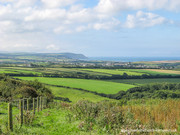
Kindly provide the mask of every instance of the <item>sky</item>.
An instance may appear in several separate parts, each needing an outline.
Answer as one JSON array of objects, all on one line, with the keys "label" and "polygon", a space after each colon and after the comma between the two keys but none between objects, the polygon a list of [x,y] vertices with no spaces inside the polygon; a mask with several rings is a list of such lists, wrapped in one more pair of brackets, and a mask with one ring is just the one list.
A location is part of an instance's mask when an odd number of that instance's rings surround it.
[{"label": "sky", "polygon": [[180,57],[180,0],[0,0],[0,52],[29,52],[52,53],[70,52],[83,54],[87,56],[96,57],[100,56],[109,57],[131,57],[136,56],[140,57],[144,56],[149,57]]}]

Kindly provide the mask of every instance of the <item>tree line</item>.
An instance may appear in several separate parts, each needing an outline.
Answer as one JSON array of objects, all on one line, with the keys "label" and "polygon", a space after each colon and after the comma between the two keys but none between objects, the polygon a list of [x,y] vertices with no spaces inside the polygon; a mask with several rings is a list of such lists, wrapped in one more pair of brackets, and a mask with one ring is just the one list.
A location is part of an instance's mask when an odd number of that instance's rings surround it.
[{"label": "tree line", "polygon": [[112,95],[108,95],[112,98],[117,99],[131,99],[148,98],[159,98],[163,99],[172,98],[180,98],[180,83],[158,83],[154,84],[149,84],[137,87],[131,88],[126,91],[120,91],[116,94]]},{"label": "tree line", "polygon": [[145,79],[162,78],[180,78],[180,75],[166,75],[158,74],[154,75],[150,74],[134,75],[129,75],[126,73],[121,74],[123,75],[108,75],[110,76],[104,75],[96,75],[80,72],[63,72],[59,73],[43,73],[39,74],[27,73],[5,73],[5,75],[10,76],[14,76],[31,77],[46,77],[63,78],[70,78],[87,79],[92,79],[101,80],[118,79]]}]

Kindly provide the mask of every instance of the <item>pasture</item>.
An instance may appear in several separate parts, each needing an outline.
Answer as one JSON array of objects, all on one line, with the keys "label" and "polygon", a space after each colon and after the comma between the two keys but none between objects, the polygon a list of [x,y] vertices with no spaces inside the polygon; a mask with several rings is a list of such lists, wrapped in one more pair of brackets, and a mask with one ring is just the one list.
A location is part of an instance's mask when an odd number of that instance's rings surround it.
[{"label": "pasture", "polygon": [[23,80],[33,80],[37,79],[38,81],[42,83],[51,85],[64,86],[74,88],[79,88],[83,89],[100,93],[109,94],[115,94],[122,90],[128,90],[129,88],[136,87],[133,85],[120,83],[104,81],[96,80],[77,79],[69,78],[56,78],[38,77],[16,77]]},{"label": "pasture", "polygon": [[161,73],[174,74],[180,74],[180,71],[171,70],[167,70],[157,69],[144,69],[144,70],[157,72]]},{"label": "pasture", "polygon": [[172,83],[180,83],[180,78],[160,78],[158,79],[121,79],[113,80],[109,80],[107,81],[116,82],[123,83],[137,85],[145,84],[152,83],[165,83],[163,82]]},{"label": "pasture", "polygon": [[121,69],[124,71],[129,72],[133,72],[146,74],[153,75],[159,75],[157,74],[162,75],[178,75],[180,73],[178,70],[177,72],[173,70],[168,70],[154,69]]},{"label": "pasture", "polygon": [[129,76],[142,76],[143,74],[150,75],[155,75],[153,76],[160,75],[171,75],[173,76],[180,75],[180,71],[170,70],[152,69],[96,69],[78,68],[52,68],[38,67],[34,68],[26,67],[1,67],[0,72],[1,73],[10,74],[19,74],[19,76],[24,76],[21,74],[32,74],[37,75],[40,77],[44,75],[42,74],[48,74],[59,75],[63,76],[63,75],[67,76],[67,75],[71,76],[72,75],[76,75],[77,78],[84,78],[84,76],[89,76],[98,77],[96,76],[110,77],[114,75],[122,75],[125,73]]},{"label": "pasture", "polygon": [[99,96],[92,93],[87,92],[78,90],[70,89],[66,88],[56,87],[51,86],[48,88],[50,88],[55,96],[56,97],[60,96],[61,97],[65,98],[69,98],[70,101],[72,101],[72,103],[75,103],[80,100],[87,100],[93,102],[97,102],[105,100],[108,100],[113,101],[113,99],[111,99]]},{"label": "pasture", "polygon": [[0,69],[0,73],[6,73],[19,74],[23,73],[24,74],[34,74],[41,75],[41,73],[29,68],[23,68],[9,67],[4,68],[4,67]]},{"label": "pasture", "polygon": [[131,71],[125,71],[121,69],[82,69],[82,70],[94,72],[100,73],[104,73],[114,75],[123,75],[125,73],[129,75],[133,75],[131,76],[135,75],[140,76],[144,73],[140,73]]},{"label": "pasture", "polygon": [[42,72],[49,73],[58,73],[62,72],[69,73],[83,73],[93,75],[100,75],[109,76],[111,75],[106,73],[100,72],[93,72],[88,70],[84,70],[84,68],[47,68],[43,70],[42,71]]}]

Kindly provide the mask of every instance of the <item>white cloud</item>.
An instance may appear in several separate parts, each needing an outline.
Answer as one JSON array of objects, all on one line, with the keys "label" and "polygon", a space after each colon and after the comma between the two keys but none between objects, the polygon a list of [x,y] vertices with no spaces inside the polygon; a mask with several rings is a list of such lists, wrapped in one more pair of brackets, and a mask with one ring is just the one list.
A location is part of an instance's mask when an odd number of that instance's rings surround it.
[{"label": "white cloud", "polygon": [[73,33],[73,28],[71,28],[65,25],[61,25],[63,26],[60,26],[54,29],[53,31],[56,33],[62,33],[69,34]]},{"label": "white cloud", "polygon": [[96,19],[97,19],[97,17],[95,13],[94,14],[93,10],[82,8],[84,9],[82,9],[78,11],[72,12],[68,12],[67,15],[67,20],[74,22],[85,23],[86,22],[90,22]]},{"label": "white cloud", "polygon": [[0,21],[0,33],[7,33],[12,32],[12,31],[14,28],[14,23],[13,22],[8,20],[3,20],[5,21]]},{"label": "white cloud", "polygon": [[36,0],[14,0],[13,3],[13,5],[17,8],[23,7],[24,8],[25,7],[34,6],[34,4],[38,1]]},{"label": "white cloud", "polygon": [[54,50],[52,51],[58,51],[60,48],[57,46],[53,44],[49,44],[51,45],[46,46],[46,49],[50,51]]},{"label": "white cloud", "polygon": [[100,0],[98,4],[95,8],[98,12],[103,13],[110,14],[115,14],[125,10],[139,10],[143,9],[154,10],[163,9],[175,11],[180,10],[180,1],[178,0]]},{"label": "white cloud", "polygon": [[[85,8],[79,4],[75,4],[77,0],[52,0],[54,1],[46,0],[10,0],[6,1],[4,0],[0,0],[2,2],[7,3],[0,6],[0,21],[12,22],[8,24],[7,23],[8,27],[4,28],[4,26],[6,24],[0,23],[1,31],[7,32],[10,31],[15,33],[24,32],[33,32],[31,31],[44,32],[66,33],[81,32],[88,29],[101,30],[108,30],[116,28],[114,27],[119,27],[124,23],[120,23],[120,19],[115,19],[117,14],[122,12],[124,10],[134,10],[146,8],[149,9],[157,9],[162,8],[166,9],[168,8],[172,9],[176,9],[180,3],[176,0],[144,0],[99,0],[99,3],[93,8]],[[158,16],[153,16],[152,18],[150,14],[144,14],[145,17],[141,16],[140,17],[132,15],[128,15],[127,20],[126,26],[129,28],[138,26],[138,24],[143,24],[144,27],[153,26],[164,22],[165,18]],[[69,5],[69,8],[65,7]]]},{"label": "white cloud", "polygon": [[97,23],[94,24],[93,27],[95,30],[102,30],[100,29],[110,30],[118,26],[119,24],[120,26],[120,21],[116,19],[112,18],[112,20],[110,21],[105,22]]},{"label": "white cloud", "polygon": [[[8,50],[9,48],[13,50],[19,49],[21,48],[28,51],[32,49],[37,51],[41,50],[45,48],[53,49],[53,48],[57,50],[58,46],[53,44],[59,44],[58,34],[68,34],[90,30],[115,30],[124,27],[128,28],[143,27],[148,27],[171,22],[165,18],[156,14],[152,11],[157,9],[161,9],[175,11],[180,11],[180,0],[100,0],[95,7],[88,8],[79,3],[84,2],[81,0],[0,0],[0,35],[1,49]],[[121,13],[125,10],[136,11],[145,9],[152,10],[148,14],[140,11],[133,15],[128,15],[125,24],[121,19]],[[56,34],[53,38],[48,35]],[[49,47],[45,45],[50,44]],[[32,45],[34,46],[27,46]]]},{"label": "white cloud", "polygon": [[41,0],[44,5],[49,8],[53,8],[67,6],[72,4],[78,0]]},{"label": "white cloud", "polygon": [[26,50],[24,51],[29,51],[29,53],[32,49],[33,51],[34,46],[30,44],[19,44],[21,43],[17,44],[10,44],[6,43],[6,45],[2,45],[0,46],[0,50],[7,51],[20,51],[18,52],[22,51]]},{"label": "white cloud", "polygon": [[125,27],[129,28],[140,27],[150,27],[152,26],[161,24],[171,22],[169,21],[163,17],[160,16],[152,13],[147,13],[140,11],[139,11],[134,15],[129,15],[127,16],[127,20],[124,26]]},{"label": "white cloud", "polygon": [[28,47],[33,47],[33,45],[29,44],[16,44],[12,46],[15,48],[28,48],[26,47],[30,48]]},{"label": "white cloud", "polygon": [[4,6],[0,5],[0,18],[2,18],[8,15],[13,13],[12,8],[10,5]]},{"label": "white cloud", "polygon": [[84,26],[79,26],[74,30],[77,32],[81,32],[88,29],[88,27]]},{"label": "white cloud", "polygon": [[33,10],[31,14],[30,15],[25,17],[25,21],[31,21],[46,20],[51,20],[63,18],[66,14],[66,11],[63,9],[46,9],[44,10]]}]

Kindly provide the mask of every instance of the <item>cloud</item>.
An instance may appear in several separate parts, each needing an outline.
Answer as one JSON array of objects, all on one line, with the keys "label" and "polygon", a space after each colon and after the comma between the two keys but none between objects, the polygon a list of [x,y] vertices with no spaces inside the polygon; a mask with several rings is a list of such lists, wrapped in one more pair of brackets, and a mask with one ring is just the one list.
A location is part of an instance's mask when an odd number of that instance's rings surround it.
[{"label": "cloud", "polygon": [[[13,50],[20,49],[19,45],[23,49],[28,51],[32,49],[33,50],[40,51],[48,48],[52,50],[57,50],[60,41],[59,37],[64,34],[69,34],[91,30],[96,31],[105,30],[103,31],[118,30],[121,28],[150,27],[157,25],[169,23],[171,21],[162,16],[155,14],[155,10],[163,9],[164,10],[171,10],[172,12],[180,10],[180,0],[99,0],[95,7],[88,7],[88,5],[84,6],[85,1],[79,0],[13,0],[0,0],[0,33],[1,49],[8,50],[9,48]],[[138,12],[135,14],[131,14],[127,15],[127,19],[124,23],[122,15],[123,11],[129,11]],[[141,12],[145,9],[150,11],[145,12]],[[62,49],[66,50],[66,47]],[[49,44],[49,46],[45,45]],[[27,46],[32,45],[34,46]]]},{"label": "cloud", "polygon": [[164,10],[179,11],[180,9],[180,1],[178,0],[100,0],[98,4],[95,8],[98,12],[103,13],[110,14],[116,14],[125,10],[140,10],[144,9],[153,10],[166,9]]},{"label": "cloud", "polygon": [[127,16],[127,20],[124,26],[125,27],[129,28],[140,27],[151,27],[155,25],[158,25],[166,23],[170,23],[171,21],[168,20],[163,17],[160,16],[152,13],[147,13],[140,11],[139,11],[134,15],[129,15]]},{"label": "cloud", "polygon": [[33,47],[33,45],[29,44],[16,44],[12,46],[15,48],[24,48],[25,46],[25,48],[29,47]]},{"label": "cloud", "polygon": [[53,44],[49,44],[51,45],[46,46],[46,49],[50,51],[54,50],[52,51],[58,51],[60,48],[57,46]]},{"label": "cloud", "polygon": [[18,52],[24,51],[31,52],[33,50],[34,46],[30,44],[10,44],[6,43],[6,45],[1,45],[0,48],[1,52],[2,50],[5,51],[12,51],[10,50],[16,51],[20,51]]},{"label": "cloud", "polygon": [[70,5],[77,1],[78,0],[41,0],[41,1],[44,5],[45,7],[52,8],[61,7]]},{"label": "cloud", "polygon": [[42,21],[41,20],[43,21],[48,20],[61,19],[66,15],[66,11],[63,9],[45,9],[41,10],[33,10],[31,14],[30,15],[25,17],[25,21],[40,21],[38,20]]},{"label": "cloud", "polygon": [[[125,10],[135,10],[142,9],[146,8],[150,10],[159,9],[163,8],[164,9],[170,9],[175,10],[180,4],[177,0],[135,0],[137,1],[131,0],[100,0],[95,7],[90,8],[86,7],[86,8],[81,5],[76,3],[81,1],[79,0],[56,0],[52,1],[46,0],[10,0],[4,1],[6,0],[0,0],[4,4],[0,4],[0,26],[1,28],[0,32],[8,32],[10,31],[15,33],[30,32],[54,32],[57,34],[61,34],[65,33],[68,34],[76,32],[80,32],[91,29],[96,30],[114,30],[115,27],[120,28],[123,24],[121,20],[121,15],[117,15]],[[167,20],[163,17],[157,16],[152,16],[154,13],[142,14],[139,12],[140,15],[128,15],[127,18],[126,27],[131,28],[137,27],[142,24],[143,27],[148,27],[156,25],[161,24]],[[8,28],[3,26],[8,25]]]},{"label": "cloud", "polygon": [[115,28],[121,24],[120,21],[114,18],[112,18],[112,20],[106,22],[96,23],[93,25],[93,28],[96,30],[102,30],[100,29],[110,30]]}]

